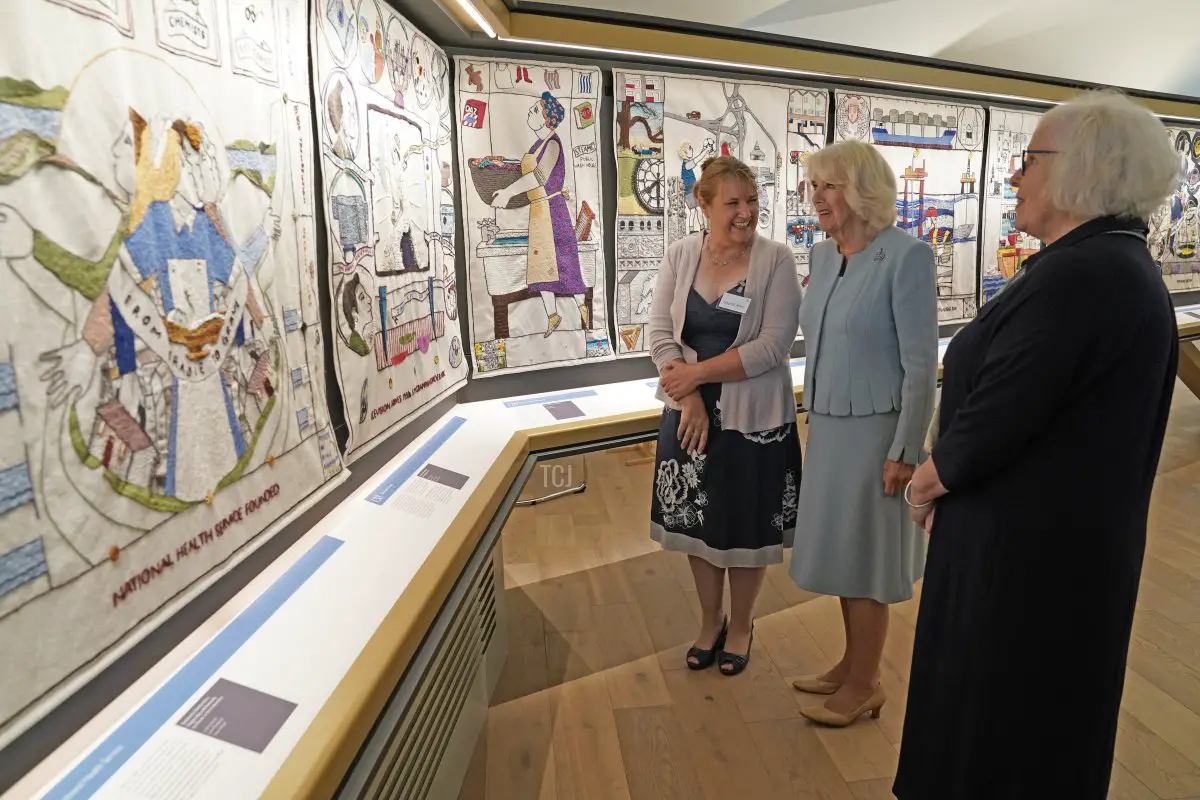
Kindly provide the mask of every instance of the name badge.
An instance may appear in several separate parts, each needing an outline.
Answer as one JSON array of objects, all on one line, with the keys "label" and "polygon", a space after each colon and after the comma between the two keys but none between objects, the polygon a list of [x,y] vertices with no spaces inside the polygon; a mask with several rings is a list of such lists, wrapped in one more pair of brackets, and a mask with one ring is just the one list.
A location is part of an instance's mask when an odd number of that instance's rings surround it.
[{"label": "name badge", "polygon": [[726,292],[722,295],[716,307],[740,315],[744,315],[750,304],[750,299],[746,297]]}]

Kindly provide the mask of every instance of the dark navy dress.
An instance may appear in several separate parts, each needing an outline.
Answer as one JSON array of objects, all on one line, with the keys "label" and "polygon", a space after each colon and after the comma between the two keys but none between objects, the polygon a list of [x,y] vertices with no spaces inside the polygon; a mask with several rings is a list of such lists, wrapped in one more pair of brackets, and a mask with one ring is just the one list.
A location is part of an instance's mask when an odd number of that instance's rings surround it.
[{"label": "dark navy dress", "polygon": [[[721,429],[721,383],[701,385],[699,390],[710,420],[705,453],[690,456],[681,446],[678,434],[681,412],[665,407],[658,437],[654,491],[651,506],[651,537],[666,549],[700,557],[718,567],[759,567],[782,561],[784,547],[791,547],[797,511],[798,493],[802,472],[802,454],[795,422],[765,431],[749,433]],[[737,337],[741,316],[708,303],[695,289],[690,289],[681,339],[704,361],[728,350]],[[744,281],[730,293],[743,295]]]}]

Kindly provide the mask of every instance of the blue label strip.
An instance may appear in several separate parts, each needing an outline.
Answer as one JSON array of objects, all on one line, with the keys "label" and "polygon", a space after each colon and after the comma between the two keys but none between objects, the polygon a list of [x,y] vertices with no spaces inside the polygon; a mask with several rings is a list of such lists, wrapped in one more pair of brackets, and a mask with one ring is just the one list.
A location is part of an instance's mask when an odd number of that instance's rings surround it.
[{"label": "blue label strip", "polygon": [[466,418],[455,416],[450,419],[441,429],[422,445],[366,497],[366,501],[378,505],[384,505],[404,483],[417,472],[424,463],[466,422]]},{"label": "blue label strip", "polygon": [[343,544],[341,540],[324,536],[259,597],[193,657],[68,774],[45,795],[46,800],[84,800],[91,797],[202,687],[216,672]]},{"label": "blue label strip", "polygon": [[597,391],[588,389],[556,395],[551,395],[536,397],[521,398],[510,400],[504,402],[505,407],[509,408],[513,408],[532,405],[538,405],[582,398],[587,397],[596,396]]}]

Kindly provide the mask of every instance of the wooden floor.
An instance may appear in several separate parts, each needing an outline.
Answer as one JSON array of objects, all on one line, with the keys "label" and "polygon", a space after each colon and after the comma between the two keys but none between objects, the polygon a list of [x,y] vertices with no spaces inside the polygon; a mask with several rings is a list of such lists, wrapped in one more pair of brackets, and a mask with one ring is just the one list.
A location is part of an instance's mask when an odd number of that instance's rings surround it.
[{"label": "wooden floor", "polygon": [[[685,669],[684,653],[697,634],[699,609],[685,557],[660,551],[648,538],[648,506],[652,485],[652,464],[626,464],[639,453],[625,449],[587,455],[588,491],[515,511],[503,534],[510,654],[459,800],[692,800],[791,799],[866,800],[888,798],[897,763],[918,598],[894,607],[882,674],[889,701],[881,717],[839,730],[814,727],[797,710],[815,699],[790,689],[791,677],[824,669],[841,655],[843,632],[836,600],[796,590],[783,566],[771,568],[759,602],[751,665],[741,676],[726,679],[714,669],[696,673]],[[1200,404],[1180,383],[1158,479],[1136,624],[1131,649],[1110,798],[1125,800],[1200,798]]]}]

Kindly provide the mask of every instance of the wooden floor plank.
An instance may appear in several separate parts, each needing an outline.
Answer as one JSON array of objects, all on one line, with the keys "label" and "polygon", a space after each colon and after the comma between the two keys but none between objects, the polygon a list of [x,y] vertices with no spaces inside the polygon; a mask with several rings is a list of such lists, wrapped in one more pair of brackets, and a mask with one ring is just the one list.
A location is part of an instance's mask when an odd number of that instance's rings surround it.
[{"label": "wooden floor plank", "polygon": [[791,680],[802,675],[819,673],[829,668],[830,660],[807,628],[794,613],[787,611],[757,619],[755,630],[755,642],[762,647],[785,678]]},{"label": "wooden floor plank", "polygon": [[[843,779],[849,783],[895,776],[899,751],[885,736],[876,721],[865,717],[857,723],[845,728],[834,728],[816,727],[817,736],[836,765]],[[887,714],[890,709],[885,708],[883,713]]]},{"label": "wooden floor plank", "polygon": [[793,700],[797,694],[788,681],[781,673],[759,641],[756,634],[751,660],[745,671],[736,679],[727,681],[743,721],[749,723],[765,721],[798,718],[798,708]]},{"label": "wooden floor plank", "polygon": [[1114,763],[1110,783],[1108,800],[1163,800],[1143,784],[1119,763]]},{"label": "wooden floor plank", "polygon": [[628,800],[630,796],[627,776],[614,714],[602,675],[589,675],[566,683],[550,691],[553,720],[552,730],[556,788],[559,797],[569,797],[581,800]]},{"label": "wooden floor plank", "polygon": [[704,798],[708,800],[727,800],[739,797],[783,797],[790,788],[768,770],[762,754],[754,743],[747,724],[743,722],[732,691],[734,681],[712,669],[703,671],[669,671],[664,674],[676,716],[679,721]]},{"label": "wooden floor plank", "polygon": [[778,785],[788,787],[791,792],[779,796],[803,800],[856,800],[850,788],[841,777],[836,765],[825,750],[812,726],[801,718],[749,723],[747,727],[767,769]]},{"label": "wooden floor plank", "polygon": [[1144,786],[1152,791],[1159,798],[1182,798],[1200,794],[1200,766],[1194,764],[1165,742],[1150,729],[1126,711],[1121,711],[1116,750],[1116,758],[1124,768]]},{"label": "wooden floor plank", "polygon": [[890,778],[860,781],[849,784],[855,800],[893,800],[892,785],[894,781]]},{"label": "wooden floor plank", "polygon": [[1127,665],[1155,686],[1168,694],[1181,705],[1196,714],[1200,714],[1200,673],[1187,664],[1200,665],[1200,660],[1181,659],[1164,643],[1135,637],[1131,640]]},{"label": "wooden floor plank", "polygon": [[1171,696],[1132,669],[1127,671],[1122,707],[1152,732],[1194,764],[1200,764],[1200,716],[1186,708]]},{"label": "wooden floor plank", "polygon": [[620,709],[615,712],[618,735],[627,772],[630,797],[634,800],[694,800],[702,795],[685,737],[675,714],[669,705]]},{"label": "wooden floor plank", "polygon": [[609,669],[604,673],[611,703],[614,709],[628,709],[669,705],[671,701],[657,654],[626,662]]}]

